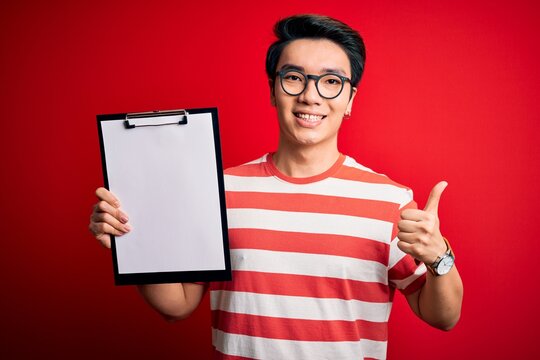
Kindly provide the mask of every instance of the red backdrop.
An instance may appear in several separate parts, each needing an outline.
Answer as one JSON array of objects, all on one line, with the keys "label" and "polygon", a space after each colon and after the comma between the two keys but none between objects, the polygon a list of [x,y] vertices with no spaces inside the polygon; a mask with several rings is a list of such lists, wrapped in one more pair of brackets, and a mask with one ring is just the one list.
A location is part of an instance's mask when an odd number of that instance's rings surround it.
[{"label": "red backdrop", "polygon": [[188,321],[168,324],[145,305],[132,287],[114,287],[110,254],[99,246],[86,229],[96,187],[103,184],[95,114],[193,107],[219,107],[225,167],[250,160],[276,148],[277,131],[275,110],[271,107],[264,69],[264,54],[272,38],[271,27],[278,18],[301,12],[321,13],[339,18],[361,31],[368,47],[367,66],[353,110],[353,117],[342,126],[340,149],[367,166],[413,188],[422,207],[432,186],[442,178],[450,182],[439,206],[443,232],[451,240],[466,289],[461,323],[449,334],[431,328],[415,318],[398,295],[391,320],[389,355],[390,359],[528,358],[532,355],[539,317],[536,280],[539,247],[535,232],[540,219],[533,206],[540,201],[538,188],[539,170],[539,8],[534,1],[304,1],[223,2],[135,1],[27,1],[5,0],[0,5],[0,133],[2,205],[0,211],[2,230],[0,257],[1,290],[0,358],[20,358],[31,353],[33,357],[80,358],[106,357],[205,359],[211,354],[209,298]]}]

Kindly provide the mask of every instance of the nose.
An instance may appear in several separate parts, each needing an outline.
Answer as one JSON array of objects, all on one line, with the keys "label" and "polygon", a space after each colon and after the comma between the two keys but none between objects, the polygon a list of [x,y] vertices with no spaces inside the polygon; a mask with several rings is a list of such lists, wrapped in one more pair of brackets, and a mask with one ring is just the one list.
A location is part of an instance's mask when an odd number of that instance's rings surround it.
[{"label": "nose", "polygon": [[319,93],[316,87],[316,85],[317,79],[314,79],[308,78],[306,87],[304,91],[298,96],[298,101],[301,102],[308,104],[319,104],[322,100],[322,98]]}]

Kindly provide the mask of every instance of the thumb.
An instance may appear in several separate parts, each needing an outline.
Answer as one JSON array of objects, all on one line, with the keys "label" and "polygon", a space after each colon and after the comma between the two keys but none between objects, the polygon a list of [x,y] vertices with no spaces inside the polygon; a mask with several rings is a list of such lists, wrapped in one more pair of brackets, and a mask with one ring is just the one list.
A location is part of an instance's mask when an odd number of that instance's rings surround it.
[{"label": "thumb", "polygon": [[432,189],[426,204],[424,211],[433,213],[437,213],[438,211],[438,206],[440,198],[443,192],[447,186],[449,184],[445,181],[441,181],[436,185]]}]

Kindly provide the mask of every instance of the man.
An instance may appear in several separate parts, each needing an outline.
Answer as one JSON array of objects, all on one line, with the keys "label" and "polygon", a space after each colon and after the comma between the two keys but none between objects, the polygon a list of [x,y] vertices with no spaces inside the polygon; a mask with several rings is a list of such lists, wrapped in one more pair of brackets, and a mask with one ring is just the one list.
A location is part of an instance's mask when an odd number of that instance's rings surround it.
[{"label": "man", "polygon": [[[266,64],[270,87],[272,105],[276,107],[280,129],[278,150],[250,163],[226,170],[225,175],[233,281],[205,285],[189,283],[138,286],[142,296],[162,315],[171,320],[186,318],[198,305],[206,288],[210,289],[213,336],[216,358],[308,359],[386,358],[387,324],[395,288],[404,293],[412,310],[422,319],[433,326],[447,330],[454,326],[460,315],[463,289],[448,242],[440,233],[436,206],[447,183],[441,182],[435,186],[424,210],[417,209],[410,190],[363,166],[338,151],[337,136],[343,117],[349,117],[365,61],[364,44],[358,33],[343,23],[327,17],[299,14],[276,23],[275,32],[278,39],[269,49]],[[100,187],[96,192],[100,200],[91,217],[90,229],[99,241],[110,247],[110,234],[120,236],[130,230],[128,219],[113,194]]]}]

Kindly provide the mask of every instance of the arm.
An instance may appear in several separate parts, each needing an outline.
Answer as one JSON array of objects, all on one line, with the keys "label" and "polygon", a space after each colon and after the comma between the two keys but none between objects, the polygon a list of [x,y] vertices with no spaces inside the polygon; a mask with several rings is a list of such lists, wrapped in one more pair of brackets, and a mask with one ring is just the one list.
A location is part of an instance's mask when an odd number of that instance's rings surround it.
[{"label": "arm", "polygon": [[[162,315],[167,320],[172,321],[187,318],[198,306],[204,294],[205,286],[192,283],[179,283],[177,284],[163,284],[141,285],[137,287],[139,291],[148,304]],[[132,229],[128,223],[128,215],[121,208],[119,200],[109,191],[104,188],[99,188],[95,191],[99,201],[94,207],[90,220],[89,229],[97,240],[106,248],[111,248],[110,235],[121,236],[129,232]]]},{"label": "arm", "polygon": [[[398,247],[403,251],[429,266],[442,254],[448,249],[441,234],[439,220],[437,215],[439,198],[447,185],[444,181],[434,186],[424,210],[408,209],[401,213],[401,220],[398,224],[399,231],[398,236],[399,240]],[[421,289],[407,296],[407,300],[411,308],[418,316],[429,324],[443,330],[451,330],[459,320],[463,295],[463,285],[457,268],[454,266],[447,275],[435,276],[428,271],[426,281]]]},{"label": "arm", "polygon": [[166,320],[171,321],[179,320],[187,318],[199,305],[205,291],[205,286],[193,283],[178,283],[176,284],[161,284],[141,285],[137,286],[140,293],[149,305],[162,315]]},{"label": "arm", "polygon": [[448,274],[441,276],[435,276],[428,272],[426,282],[422,288],[406,297],[411,309],[422,319],[427,323],[442,330],[451,330],[456,324],[460,317],[463,294],[463,287],[462,282],[456,267],[454,266]]}]

